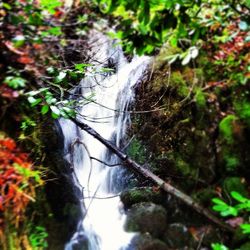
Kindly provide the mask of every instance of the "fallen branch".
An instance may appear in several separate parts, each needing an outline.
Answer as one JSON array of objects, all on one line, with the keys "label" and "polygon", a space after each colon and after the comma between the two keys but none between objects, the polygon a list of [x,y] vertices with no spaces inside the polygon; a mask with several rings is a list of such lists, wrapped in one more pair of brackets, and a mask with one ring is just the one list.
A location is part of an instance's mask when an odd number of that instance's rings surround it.
[{"label": "fallen branch", "polygon": [[126,166],[152,182],[160,186],[163,190],[177,198],[210,220],[214,223],[227,231],[234,232],[234,228],[227,224],[222,221],[213,214],[208,210],[195,201],[189,196],[173,186],[167,183],[149,170],[132,160],[129,156],[124,153],[109,141],[105,139],[93,129],[86,124],[81,122],[74,118],[71,118],[71,121],[75,123],[78,127],[85,131],[106,146],[110,150],[120,158]]}]

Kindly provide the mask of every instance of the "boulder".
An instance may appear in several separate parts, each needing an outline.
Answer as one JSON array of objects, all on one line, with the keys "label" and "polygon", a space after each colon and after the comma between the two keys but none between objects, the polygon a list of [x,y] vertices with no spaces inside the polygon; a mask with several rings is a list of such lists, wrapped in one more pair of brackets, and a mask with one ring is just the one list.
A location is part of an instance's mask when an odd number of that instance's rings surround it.
[{"label": "boulder", "polygon": [[127,250],[166,250],[168,249],[165,243],[158,239],[154,239],[151,235],[146,233],[147,234],[139,234],[135,236],[132,240],[130,244],[126,249]]},{"label": "boulder", "polygon": [[153,203],[149,202],[143,202],[141,203],[135,204],[128,210],[127,214],[127,218],[125,224],[125,229],[128,231],[132,231],[144,233],[149,233],[154,237],[158,238],[162,236],[167,226],[167,221],[166,210],[161,205],[157,205]]}]

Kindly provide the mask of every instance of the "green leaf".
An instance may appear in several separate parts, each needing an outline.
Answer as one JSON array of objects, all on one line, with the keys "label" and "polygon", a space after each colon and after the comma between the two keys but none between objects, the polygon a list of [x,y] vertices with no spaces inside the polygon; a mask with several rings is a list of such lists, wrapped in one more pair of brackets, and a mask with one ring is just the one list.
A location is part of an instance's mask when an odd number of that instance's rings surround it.
[{"label": "green leaf", "polygon": [[54,36],[58,36],[62,35],[61,27],[52,27],[48,29],[49,30],[43,31],[41,32],[41,36],[45,37]]},{"label": "green leaf", "polygon": [[33,107],[39,104],[42,100],[41,98],[34,98],[33,96],[29,96],[28,99],[28,101],[31,105]]},{"label": "green leaf", "polygon": [[8,3],[3,3],[2,5],[5,9],[10,10],[12,9],[11,5],[7,4]]},{"label": "green leaf", "polygon": [[42,8],[42,9],[47,11],[51,14],[55,14],[55,9],[61,6],[62,6],[63,3],[61,1],[57,0],[41,0],[40,3],[40,4]]},{"label": "green leaf", "polygon": [[228,206],[225,202],[218,198],[213,198],[212,201],[213,202],[220,205],[224,205]]},{"label": "green leaf", "polygon": [[213,250],[229,250],[229,248],[228,248],[224,245],[220,243],[212,243],[211,247],[212,247]]},{"label": "green leaf", "polygon": [[22,35],[18,35],[16,36],[12,39],[12,43],[13,42],[15,47],[18,48],[24,45],[25,43],[25,37]]},{"label": "green leaf", "polygon": [[5,78],[4,81],[8,86],[14,89],[22,88],[25,87],[26,83],[26,80],[23,78],[21,77],[9,76]]},{"label": "green leaf", "polygon": [[63,81],[63,78],[64,80],[67,75],[67,73],[62,71],[57,75],[59,76],[56,76],[56,82],[58,83],[62,81]]},{"label": "green leaf", "polygon": [[240,202],[244,203],[248,201],[248,199],[244,197],[239,193],[235,191],[232,191],[231,194],[232,197],[236,200]]},{"label": "green leaf", "polygon": [[191,54],[189,53],[187,53],[187,54],[182,61],[182,65],[184,66],[188,64],[192,58]]},{"label": "green leaf", "polygon": [[81,71],[85,71],[86,66],[87,67],[94,66],[91,64],[75,64],[75,69]]},{"label": "green leaf", "polygon": [[240,227],[242,230],[244,234],[250,234],[250,224],[241,224]]},{"label": "green leaf", "polygon": [[[57,108],[59,107],[54,106],[50,106],[50,110],[51,108],[53,118],[55,118],[55,117],[58,118],[59,117],[61,113],[59,109]],[[53,115],[54,113],[54,116]]]},{"label": "green leaf", "polygon": [[55,68],[51,66],[47,68],[46,67],[46,71],[50,74],[56,73],[55,72]]},{"label": "green leaf", "polygon": [[216,211],[220,212],[221,216],[227,216],[231,215],[236,216],[238,215],[238,210],[234,207],[230,206],[220,199],[216,198],[215,198],[211,200],[213,201],[211,202],[213,202],[217,205],[215,205],[211,208]]},{"label": "green leaf", "polygon": [[239,215],[238,214],[238,210],[236,208],[229,206],[228,206],[226,210],[222,211],[221,211],[220,215],[225,217],[230,215],[235,216]]},{"label": "green leaf", "polygon": [[195,46],[189,48],[189,52],[192,59],[193,58],[194,59],[198,56],[199,52],[198,48]]},{"label": "green leaf", "polygon": [[42,115],[46,114],[49,110],[49,105],[43,105],[41,111]]}]

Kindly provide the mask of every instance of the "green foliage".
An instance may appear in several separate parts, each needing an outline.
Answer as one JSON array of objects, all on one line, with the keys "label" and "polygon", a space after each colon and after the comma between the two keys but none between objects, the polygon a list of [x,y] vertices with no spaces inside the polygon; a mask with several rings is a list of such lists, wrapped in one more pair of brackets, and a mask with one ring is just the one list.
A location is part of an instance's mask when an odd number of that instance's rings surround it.
[{"label": "green foliage", "polygon": [[17,76],[9,76],[5,78],[4,81],[8,86],[14,89],[24,88],[26,84],[26,80],[24,78]]},{"label": "green foliage", "polygon": [[250,102],[244,99],[242,100],[241,100],[237,102],[235,102],[235,107],[237,115],[241,118],[243,122],[244,122],[248,125],[250,125]]},{"label": "green foliage", "polygon": [[144,147],[139,140],[135,138],[136,139],[133,139],[128,148],[127,153],[129,156],[137,161],[142,163],[145,162],[146,156],[145,149]]},{"label": "green foliage", "polygon": [[[233,205],[229,205],[223,201],[221,199],[217,198],[212,199],[212,202],[216,204],[212,207],[214,211],[220,212],[221,216],[225,216],[223,217],[230,216],[237,216],[240,214],[246,215],[246,219],[247,218],[249,217],[250,207],[250,200],[239,193],[235,191],[233,191],[230,193],[232,198],[237,202],[236,205],[232,206]],[[240,226],[244,234],[250,234],[250,225],[248,220],[247,222],[249,223],[242,223]]]},{"label": "green foliage", "polygon": [[[96,2],[103,13],[112,15],[119,18],[119,31],[116,36],[122,40],[123,44],[127,51],[133,51],[135,48],[138,54],[149,54],[153,52],[156,47],[160,47],[163,43],[168,42],[173,46],[177,46],[180,41],[184,41],[188,43],[190,48],[181,57],[185,66],[192,58],[196,58],[198,54],[198,49],[195,45],[213,25],[217,25],[218,22],[227,25],[227,19],[232,16],[238,14],[236,10],[245,2],[240,0],[235,4],[227,0],[223,5],[219,0],[211,1],[205,0],[201,1],[157,0],[151,1],[143,0],[139,1],[111,0],[96,0]],[[241,20],[240,27],[247,30],[247,20]]]},{"label": "green foliage", "polygon": [[203,108],[206,106],[206,98],[204,93],[201,88],[197,88],[195,95],[195,100],[198,107]]},{"label": "green foliage", "polygon": [[47,11],[51,14],[55,14],[56,8],[60,7],[61,5],[62,7],[62,2],[58,0],[52,0],[54,1],[48,0],[42,0],[40,1],[40,5],[42,9],[43,10]]},{"label": "green foliage", "polygon": [[212,249],[213,250],[229,250],[229,248],[228,248],[224,245],[220,243],[214,243],[211,245]]},{"label": "green foliage", "polygon": [[213,210],[220,212],[221,216],[225,217],[230,215],[237,216],[238,214],[238,210],[236,208],[229,205],[225,203],[225,202],[218,198],[214,198],[213,200],[212,198],[213,203],[217,204],[213,206]]},{"label": "green foliage", "polygon": [[32,232],[29,236],[29,240],[33,250],[46,249],[48,246],[48,242],[47,244],[46,238],[48,237],[48,233],[47,233],[45,228],[41,226],[36,226],[35,228],[30,231]]},{"label": "green foliage", "polygon": [[237,117],[234,115],[228,115],[224,118],[223,118],[219,125],[219,128],[220,132],[227,142],[227,143],[231,144],[233,141],[233,122],[237,120]]},{"label": "green foliage", "polygon": [[31,127],[35,127],[37,125],[35,121],[28,117],[24,117],[26,118],[22,121],[21,125],[21,129],[24,131]]}]

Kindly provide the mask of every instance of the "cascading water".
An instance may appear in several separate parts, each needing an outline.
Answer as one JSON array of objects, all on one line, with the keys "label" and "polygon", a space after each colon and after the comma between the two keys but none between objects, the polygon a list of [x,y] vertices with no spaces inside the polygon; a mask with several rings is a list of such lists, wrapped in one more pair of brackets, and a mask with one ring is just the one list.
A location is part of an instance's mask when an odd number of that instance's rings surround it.
[{"label": "cascading water", "polygon": [[[122,183],[121,168],[118,166],[111,167],[104,164],[115,165],[119,163],[118,159],[110,154],[105,146],[85,132],[81,131],[69,120],[61,119],[59,121],[63,131],[64,137],[65,158],[70,162],[74,172],[75,184],[83,189],[83,209],[86,215],[83,220],[79,222],[79,228],[65,248],[68,250],[73,249],[75,244],[79,243],[79,238],[86,237],[88,242],[87,249],[94,250],[118,250],[126,248],[134,234],[125,232],[123,228],[125,217],[122,208],[118,193]],[[111,141],[119,147],[119,143],[125,134],[126,128],[130,118],[129,112],[126,112],[129,104],[133,99],[133,88],[143,75],[149,62],[149,57],[134,57],[131,62],[128,62],[120,47],[116,45],[110,40],[98,32],[92,32],[90,41],[91,47],[90,55],[91,59],[91,63],[98,72],[96,74],[92,72],[82,80],[79,87],[83,98],[92,95],[94,100],[87,103],[80,110],[77,119],[82,120],[99,133],[106,139]],[[103,67],[110,67],[114,67],[114,72],[107,72],[103,71]]]}]

